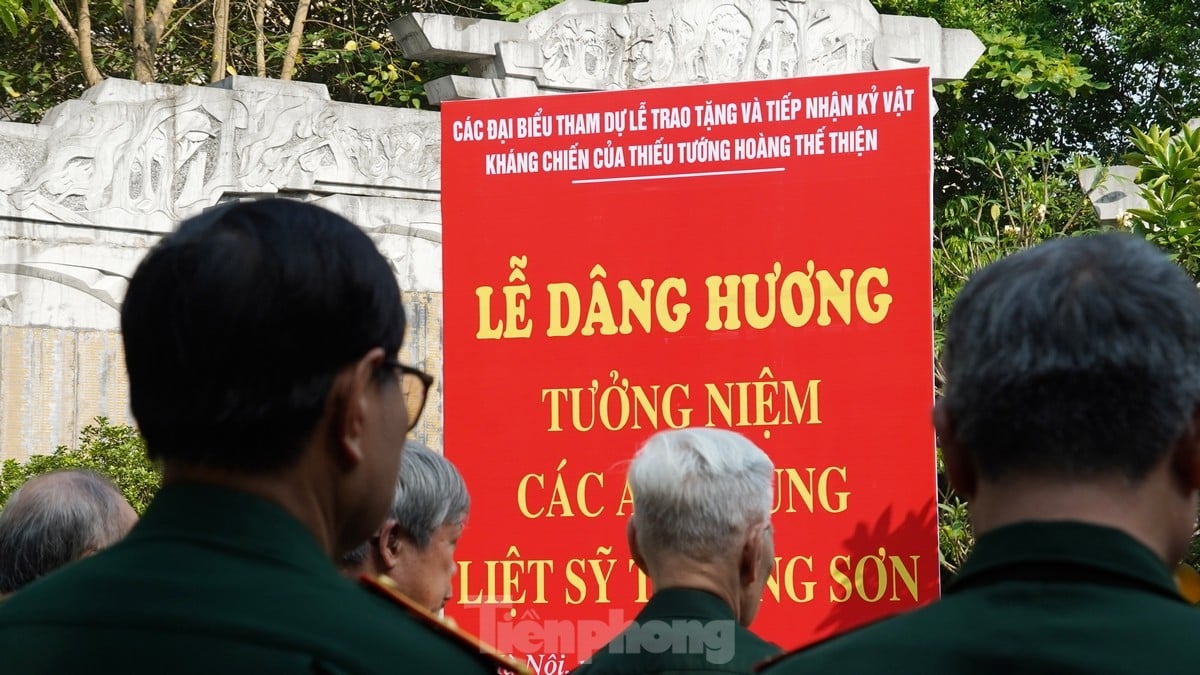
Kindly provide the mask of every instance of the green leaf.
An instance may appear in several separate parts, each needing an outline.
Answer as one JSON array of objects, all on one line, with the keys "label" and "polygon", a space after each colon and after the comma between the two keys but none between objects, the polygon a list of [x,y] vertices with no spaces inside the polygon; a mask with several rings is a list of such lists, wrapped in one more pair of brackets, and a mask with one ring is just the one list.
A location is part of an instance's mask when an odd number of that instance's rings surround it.
[{"label": "green leaf", "polygon": [[0,23],[4,24],[5,28],[8,29],[8,33],[14,37],[16,37],[18,33],[17,22],[17,13],[0,6]]}]

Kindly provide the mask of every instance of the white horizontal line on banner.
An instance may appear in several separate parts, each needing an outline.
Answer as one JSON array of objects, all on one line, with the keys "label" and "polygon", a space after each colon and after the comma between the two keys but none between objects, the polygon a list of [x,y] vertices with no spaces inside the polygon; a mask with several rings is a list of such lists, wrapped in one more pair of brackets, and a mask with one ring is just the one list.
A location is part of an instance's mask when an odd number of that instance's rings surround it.
[{"label": "white horizontal line on banner", "polygon": [[714,176],[780,172],[785,171],[785,167],[772,167],[770,168],[718,171],[690,173],[632,176],[589,179],[577,179],[571,181],[574,184],[636,181]]}]

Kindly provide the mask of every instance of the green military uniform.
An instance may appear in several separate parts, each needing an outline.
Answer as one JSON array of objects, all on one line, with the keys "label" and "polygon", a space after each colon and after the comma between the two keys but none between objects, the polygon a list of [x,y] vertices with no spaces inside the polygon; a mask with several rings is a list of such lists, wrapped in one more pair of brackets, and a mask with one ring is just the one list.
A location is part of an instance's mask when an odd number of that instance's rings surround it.
[{"label": "green military uniform", "polygon": [[1074,522],[1030,523],[1002,527],[983,536],[941,600],[909,614],[885,620],[785,656],[761,671],[770,675],[845,673],[1023,675],[1184,673],[1200,670],[1194,644],[1200,634],[1200,612],[1181,598],[1167,569],[1153,552],[1124,533],[1113,529]]},{"label": "green military uniform", "polygon": [[341,576],[308,530],[278,506],[247,494],[198,485],[165,486],[128,538],[112,547],[29,585],[0,604],[0,672],[24,675],[94,673],[148,674],[399,673],[496,673],[502,663],[377,593],[368,592]]},{"label": "green military uniform", "polygon": [[608,675],[714,673],[750,673],[755,664],[780,652],[780,648],[759,638],[737,622],[731,609],[722,599],[706,591],[681,588],[667,588],[655,592],[630,626],[593,656],[588,663],[573,671],[571,675]]}]

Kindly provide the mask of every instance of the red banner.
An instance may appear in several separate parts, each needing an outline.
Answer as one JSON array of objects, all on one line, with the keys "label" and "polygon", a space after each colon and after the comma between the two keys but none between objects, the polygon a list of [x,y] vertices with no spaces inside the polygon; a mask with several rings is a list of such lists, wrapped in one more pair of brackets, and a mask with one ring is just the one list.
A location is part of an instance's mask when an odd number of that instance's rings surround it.
[{"label": "red banner", "polygon": [[657,430],[690,426],[732,428],[762,447],[776,463],[775,525],[777,563],[752,630],[788,649],[930,600],[939,593],[934,442],[931,426],[933,363],[931,288],[931,109],[927,68],[786,80],[448,103],[443,107],[444,401],[446,454],[464,473],[474,504],[460,548],[455,598],[446,611],[464,627],[543,672],[563,672],[591,654],[632,620],[651,591],[630,557],[624,530],[633,502],[625,483],[625,465],[645,439]]}]

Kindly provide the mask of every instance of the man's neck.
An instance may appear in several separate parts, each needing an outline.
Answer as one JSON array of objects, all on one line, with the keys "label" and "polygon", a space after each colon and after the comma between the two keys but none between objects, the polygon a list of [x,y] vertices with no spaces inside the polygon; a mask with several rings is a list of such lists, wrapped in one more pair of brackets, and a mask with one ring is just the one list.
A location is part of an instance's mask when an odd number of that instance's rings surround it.
[{"label": "man's neck", "polygon": [[1177,562],[1171,527],[1171,514],[1164,512],[1161,499],[1154,499],[1149,485],[1131,485],[1120,478],[1099,482],[1076,483],[1015,481],[1002,483],[982,483],[969,505],[972,523],[977,537],[1007,525],[1023,522],[1074,521],[1112,528],[1124,532],[1152,550],[1166,565],[1173,566]]},{"label": "man's neck", "polygon": [[248,475],[229,470],[188,464],[168,463],[164,466],[163,485],[182,483],[198,483],[221,487],[253,495],[275,504],[297,519],[310,532],[327,555],[333,555],[336,544],[332,517],[322,505],[328,501],[321,499],[317,489],[308,483],[299,479],[300,468],[291,467],[280,472]]},{"label": "man's neck", "polygon": [[736,570],[727,573],[719,565],[703,563],[680,557],[674,557],[667,560],[661,560],[647,573],[655,592],[671,588],[680,588],[707,591],[717,596],[729,606],[738,622],[741,622],[741,607]]},{"label": "man's neck", "polygon": [[339,564],[339,571],[346,577],[352,579],[357,579],[364,576],[374,579],[384,574],[374,563],[370,552],[367,557],[361,562],[350,564]]}]

